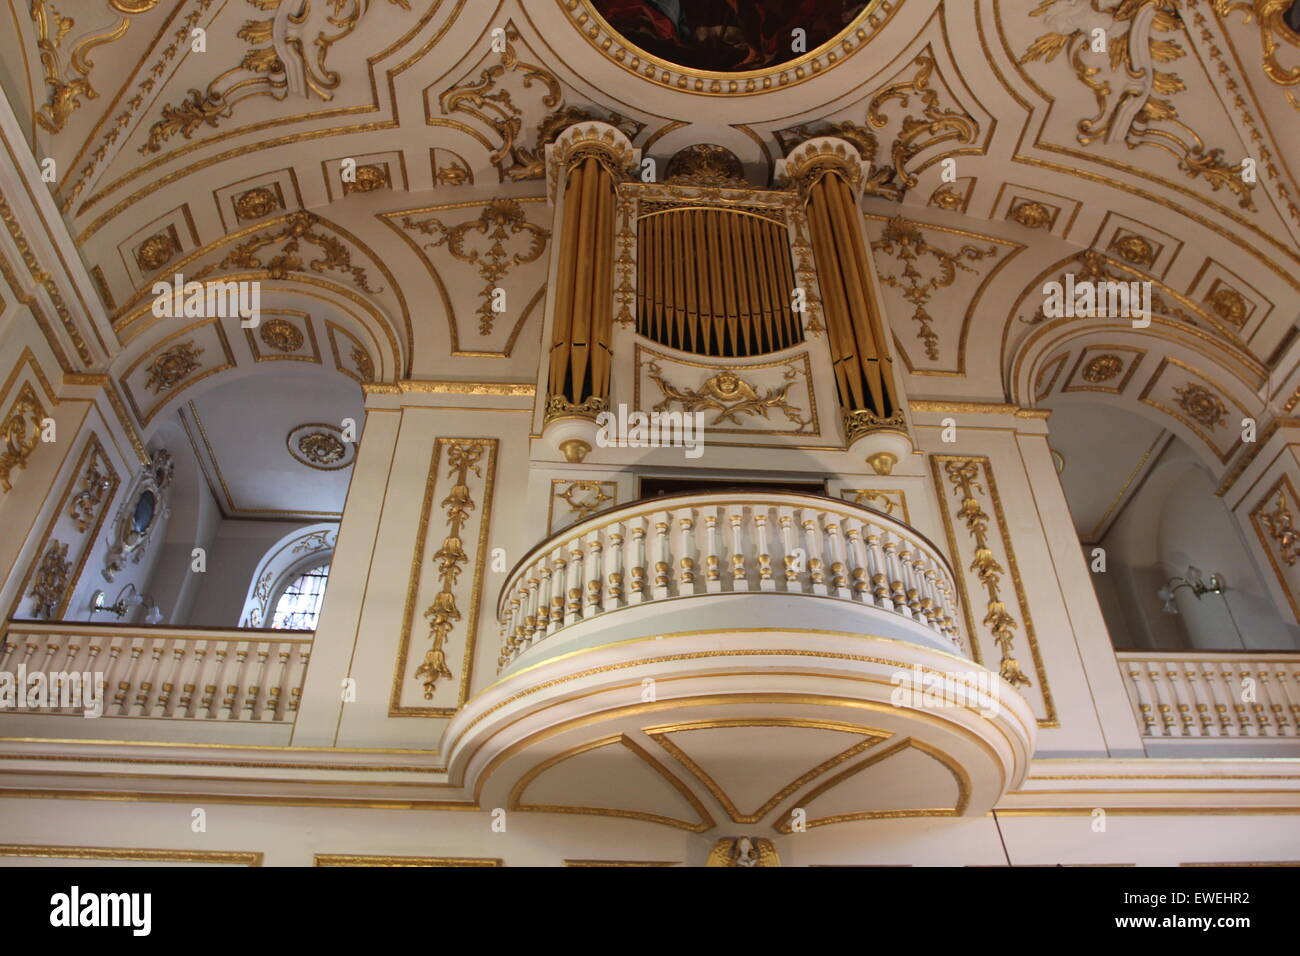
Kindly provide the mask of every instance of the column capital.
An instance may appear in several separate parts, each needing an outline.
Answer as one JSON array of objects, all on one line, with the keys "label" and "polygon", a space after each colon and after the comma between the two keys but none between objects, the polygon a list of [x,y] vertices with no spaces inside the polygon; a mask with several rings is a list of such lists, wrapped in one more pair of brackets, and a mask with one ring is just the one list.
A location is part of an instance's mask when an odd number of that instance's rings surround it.
[{"label": "column capital", "polygon": [[617,181],[639,166],[641,157],[640,150],[633,147],[626,135],[612,125],[596,121],[576,123],[564,130],[545,150],[548,185],[548,199],[554,203],[564,171],[578,161],[590,157],[596,158]]},{"label": "column capital", "polygon": [[864,161],[856,145],[845,139],[837,137],[824,136],[808,139],[793,150],[785,159],[778,161],[775,172],[778,183],[794,185],[803,190],[811,186],[821,172],[828,170],[838,173],[850,186],[857,198],[870,172],[870,164]]}]

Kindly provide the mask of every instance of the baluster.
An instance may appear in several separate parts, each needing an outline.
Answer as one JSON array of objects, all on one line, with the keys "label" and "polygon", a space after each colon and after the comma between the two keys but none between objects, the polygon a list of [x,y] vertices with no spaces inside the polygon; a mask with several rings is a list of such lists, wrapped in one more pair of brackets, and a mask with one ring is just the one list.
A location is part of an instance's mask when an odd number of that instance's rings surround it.
[{"label": "baluster", "polygon": [[534,565],[539,581],[539,585],[537,593],[535,642],[547,636],[551,631],[551,600],[553,592],[553,575],[549,554],[539,558]]},{"label": "baluster", "polygon": [[771,558],[768,539],[768,523],[769,517],[766,507],[756,505],[753,509],[753,518],[755,526],[755,545],[757,552],[759,586],[761,590],[776,590],[776,583],[772,578]]},{"label": "baluster", "polygon": [[638,516],[630,521],[630,530],[632,537],[632,565],[630,572],[629,604],[640,604],[646,597],[646,574],[647,552],[645,539],[646,535],[646,522],[644,516]]},{"label": "baluster", "polygon": [[654,599],[662,599],[668,597],[671,566],[669,562],[669,526],[670,514],[666,513],[659,515],[655,523],[654,550],[655,559],[654,564],[655,577],[652,594]]},{"label": "baluster", "polygon": [[1276,736],[1275,729],[1267,706],[1268,698],[1266,688],[1258,678],[1262,672],[1255,670],[1259,665],[1252,662],[1246,662],[1241,673],[1243,681],[1249,680],[1253,683],[1255,700],[1249,702],[1248,713],[1252,719],[1256,736],[1264,736],[1271,737]]},{"label": "baluster", "polygon": [[189,682],[183,684],[178,708],[184,717],[196,717],[195,700],[197,689],[203,687],[202,678],[206,663],[207,649],[207,641],[197,641],[193,650],[193,659]]},{"label": "baluster", "polygon": [[117,683],[114,699],[118,714],[124,716],[128,714],[128,705],[127,700],[143,647],[137,640],[125,639],[121,647],[115,650],[128,652],[126,660],[121,662],[121,676]]},{"label": "baluster", "polygon": [[[76,672],[74,665],[78,656],[81,646],[77,637],[73,636],[68,636],[63,647],[64,654],[63,663],[57,670],[69,677]],[[81,682],[83,708],[87,697],[85,681]]]},{"label": "baluster", "polygon": [[850,563],[850,576],[852,580],[852,589],[854,598],[869,604],[873,603],[869,578],[871,571],[869,553],[862,534],[867,527],[856,522],[852,524],[846,523],[844,527],[845,536],[847,540]]},{"label": "baluster", "polygon": [[823,559],[824,549],[824,533],[819,527],[817,518],[820,513],[806,508],[801,510],[802,526],[804,533],[804,545],[807,555],[808,578],[812,594],[827,595],[826,570]]},{"label": "baluster", "polygon": [[615,522],[608,531],[609,551],[606,561],[606,573],[607,587],[604,606],[607,610],[619,608],[623,603],[623,570],[625,542],[622,522]]},{"label": "baluster", "polygon": [[306,673],[310,662],[311,650],[309,645],[300,645],[298,661],[295,671],[294,686],[291,688],[289,710],[295,714],[299,709],[301,695]]},{"label": "baluster", "polygon": [[1161,678],[1163,674],[1163,668],[1160,662],[1144,662],[1145,677],[1151,687],[1156,712],[1160,721],[1160,736],[1177,736],[1175,721],[1170,702],[1170,695]]},{"label": "baluster", "polygon": [[1164,673],[1169,682],[1171,693],[1171,698],[1176,709],[1178,718],[1181,723],[1181,729],[1178,735],[1185,737],[1197,736],[1196,729],[1192,716],[1192,700],[1182,679],[1181,669],[1174,666],[1174,662],[1169,662]]},{"label": "baluster", "polygon": [[806,573],[808,556],[805,551],[801,556],[795,552],[802,551],[796,541],[793,523],[793,509],[786,506],[778,506],[776,510],[780,531],[784,570],[783,574],[784,590],[798,592],[803,592],[802,573]]},{"label": "baluster", "polygon": [[1237,727],[1230,714],[1231,696],[1231,689],[1223,683],[1223,676],[1215,662],[1205,662],[1202,674],[1206,681],[1206,685],[1214,704],[1214,709],[1219,725],[1219,736],[1237,736]]},{"label": "baluster", "polygon": [[599,531],[591,531],[586,536],[585,588],[586,592],[584,614],[585,618],[593,617],[600,613],[603,584],[603,545],[600,539]]},{"label": "baluster", "polygon": [[848,585],[845,556],[845,543],[841,533],[842,527],[840,520],[830,520],[828,515],[825,524],[825,530],[829,542],[828,549],[831,560],[830,570],[831,574],[830,584],[838,597],[847,599],[853,597]]},{"label": "baluster", "polygon": [[0,647],[0,671],[11,672],[16,672],[16,667],[12,671],[9,667],[9,662],[17,648],[20,640],[13,635],[9,633],[5,634],[3,643]]},{"label": "baluster", "polygon": [[1200,664],[1194,661],[1184,661],[1182,665],[1183,677],[1187,685],[1199,725],[1198,735],[1204,737],[1218,736],[1218,728],[1213,718],[1213,698],[1201,677]]},{"label": "baluster", "polygon": [[870,573],[871,594],[876,606],[892,611],[896,609],[892,599],[889,586],[889,568],[882,546],[882,537],[874,525],[864,524],[864,539],[866,546],[868,568]]},{"label": "baluster", "polygon": [[693,509],[687,507],[684,514],[679,517],[680,540],[678,590],[678,595],[687,595],[695,593],[696,563],[695,555],[696,551],[694,536],[695,519]]},{"label": "baluster", "polygon": [[279,667],[277,676],[269,691],[265,712],[269,712],[271,721],[281,721],[284,716],[284,704],[283,691],[289,676],[289,666],[293,645],[280,643],[276,647]]},{"label": "baluster", "polygon": [[1275,675],[1279,691],[1278,698],[1288,716],[1285,736],[1300,736],[1300,695],[1294,678],[1300,675],[1300,670],[1292,670],[1293,665],[1285,661],[1277,661]]},{"label": "baluster", "polygon": [[175,689],[181,678],[187,645],[185,641],[179,638],[172,641],[172,661],[168,675],[161,685],[160,693],[156,697],[153,705],[151,717],[170,717],[169,711]]},{"label": "baluster", "polygon": [[938,572],[934,566],[933,561],[927,557],[921,564],[919,577],[922,583],[922,591],[921,610],[927,624],[932,630],[943,633],[940,620],[941,616],[941,606],[938,585]]},{"label": "baluster", "polygon": [[702,510],[705,523],[705,580],[706,592],[717,593],[722,591],[721,568],[723,550],[718,525],[720,509],[716,505]]},{"label": "baluster", "polygon": [[1153,698],[1147,689],[1143,678],[1144,672],[1137,661],[1128,663],[1129,686],[1133,691],[1132,699],[1138,715],[1144,726],[1143,736],[1156,736],[1153,706]]},{"label": "baluster", "polygon": [[906,595],[903,583],[898,554],[899,539],[887,531],[881,535],[889,592],[889,597],[893,604],[895,611],[909,618],[911,617],[911,610],[907,605]]},{"label": "baluster", "polygon": [[1242,670],[1239,675],[1234,673],[1232,661],[1223,661],[1221,665],[1226,685],[1231,690],[1232,710],[1235,715],[1239,729],[1239,736],[1257,736],[1258,728],[1254,725],[1243,697],[1244,688],[1240,678],[1248,677],[1249,671]]},{"label": "baluster", "polygon": [[520,652],[529,647],[535,642],[539,633],[539,615],[545,613],[541,600],[541,585],[540,572],[537,564],[533,563],[527,568],[526,593],[522,607],[524,629],[520,648]]},{"label": "baluster", "polygon": [[579,619],[582,598],[581,581],[584,570],[584,557],[579,538],[573,538],[568,545],[569,551],[567,574],[565,615],[564,622],[566,626],[571,625]]},{"label": "baluster", "polygon": [[148,716],[153,695],[152,691],[159,678],[162,657],[165,651],[165,640],[149,638],[146,645],[153,645],[150,651],[151,661],[144,667],[145,673],[135,698],[134,716]]},{"label": "baluster", "polygon": [[255,647],[257,658],[256,664],[250,669],[254,671],[253,678],[254,682],[248,689],[244,705],[247,720],[261,720],[265,707],[264,703],[259,709],[263,689],[266,685],[268,669],[268,659],[272,649],[272,644],[259,641]]},{"label": "baluster", "polygon": [[727,515],[732,534],[731,575],[733,591],[745,591],[749,589],[748,571],[746,565],[745,547],[743,530],[744,514],[744,505],[727,505]]},{"label": "baluster", "polygon": [[208,683],[204,686],[204,703],[207,709],[207,716],[212,719],[220,716],[224,686],[223,681],[230,649],[226,642],[213,642]]},{"label": "baluster", "polygon": [[566,606],[567,561],[562,547],[556,549],[550,556],[552,567],[552,578],[548,617],[547,634],[553,633],[563,626]]}]

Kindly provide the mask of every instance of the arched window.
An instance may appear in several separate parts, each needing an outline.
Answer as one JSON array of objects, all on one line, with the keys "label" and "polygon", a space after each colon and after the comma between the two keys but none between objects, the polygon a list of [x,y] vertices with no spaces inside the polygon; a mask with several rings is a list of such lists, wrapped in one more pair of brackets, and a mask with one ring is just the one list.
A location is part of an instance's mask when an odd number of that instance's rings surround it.
[{"label": "arched window", "polygon": [[269,625],[274,629],[315,630],[321,607],[330,570],[330,563],[325,563],[304,571],[285,587],[276,601]]}]

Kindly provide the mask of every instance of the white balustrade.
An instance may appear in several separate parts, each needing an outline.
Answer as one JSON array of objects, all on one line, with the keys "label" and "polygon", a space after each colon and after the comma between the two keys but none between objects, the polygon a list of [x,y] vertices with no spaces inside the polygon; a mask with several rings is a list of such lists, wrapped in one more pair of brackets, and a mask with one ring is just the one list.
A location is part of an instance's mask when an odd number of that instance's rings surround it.
[{"label": "white balustrade", "polygon": [[1300,737],[1300,653],[1237,652],[1140,652],[1116,653],[1144,737],[1155,738]]},{"label": "white balustrade", "polygon": [[[292,722],[296,716],[314,637],[308,632],[103,625],[93,623],[10,621],[0,644],[0,671],[18,675],[22,666],[27,673],[103,674],[103,716],[279,722]],[[16,711],[26,713],[80,713],[84,706],[47,706]]]},{"label": "white balustrade", "polygon": [[698,594],[753,591],[777,591],[866,605],[920,623],[948,642],[956,652],[966,654],[957,622],[957,603],[953,572],[944,558],[928,540],[897,520],[857,505],[809,495],[758,492],[686,495],[642,501],[601,514],[567,528],[530,552],[508,577],[497,608],[503,643],[498,663],[503,668],[525,650],[564,628],[629,606]]}]

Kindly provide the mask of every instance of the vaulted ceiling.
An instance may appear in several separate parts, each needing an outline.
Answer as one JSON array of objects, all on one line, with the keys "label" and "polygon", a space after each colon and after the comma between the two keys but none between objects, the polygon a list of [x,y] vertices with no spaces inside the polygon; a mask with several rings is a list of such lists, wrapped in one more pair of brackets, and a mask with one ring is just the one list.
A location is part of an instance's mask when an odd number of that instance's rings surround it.
[{"label": "vaulted ceiling", "polygon": [[[385,382],[406,376],[530,381],[535,375],[551,217],[542,179],[545,143],[577,118],[614,123],[660,168],[685,145],[716,142],[738,155],[753,186],[772,186],[776,160],[808,134],[836,133],[857,142],[878,173],[864,209],[911,395],[1033,402],[1065,384],[1053,374],[1123,344],[1131,329],[1065,327],[1042,316],[1040,286],[1067,271],[1155,283],[1157,322],[1177,374],[1133,344],[1132,407],[1144,412],[1171,407],[1193,378],[1232,413],[1277,414],[1297,386],[1293,344],[1300,276],[1300,41],[1266,0],[982,0],[875,0],[838,40],[762,71],[715,75],[644,56],[606,26],[586,0],[326,0],[308,5],[292,0],[7,0],[11,28],[0,33],[0,82],[36,160],[53,159],[52,192],[122,348],[112,369],[126,373],[170,335],[149,312],[152,282],[172,276],[262,276],[271,308],[311,318],[343,345],[320,349],[343,374]],[[1232,437],[1175,415],[1171,426],[1225,462]],[[497,285],[508,293],[505,314],[487,308],[486,292]]]}]

